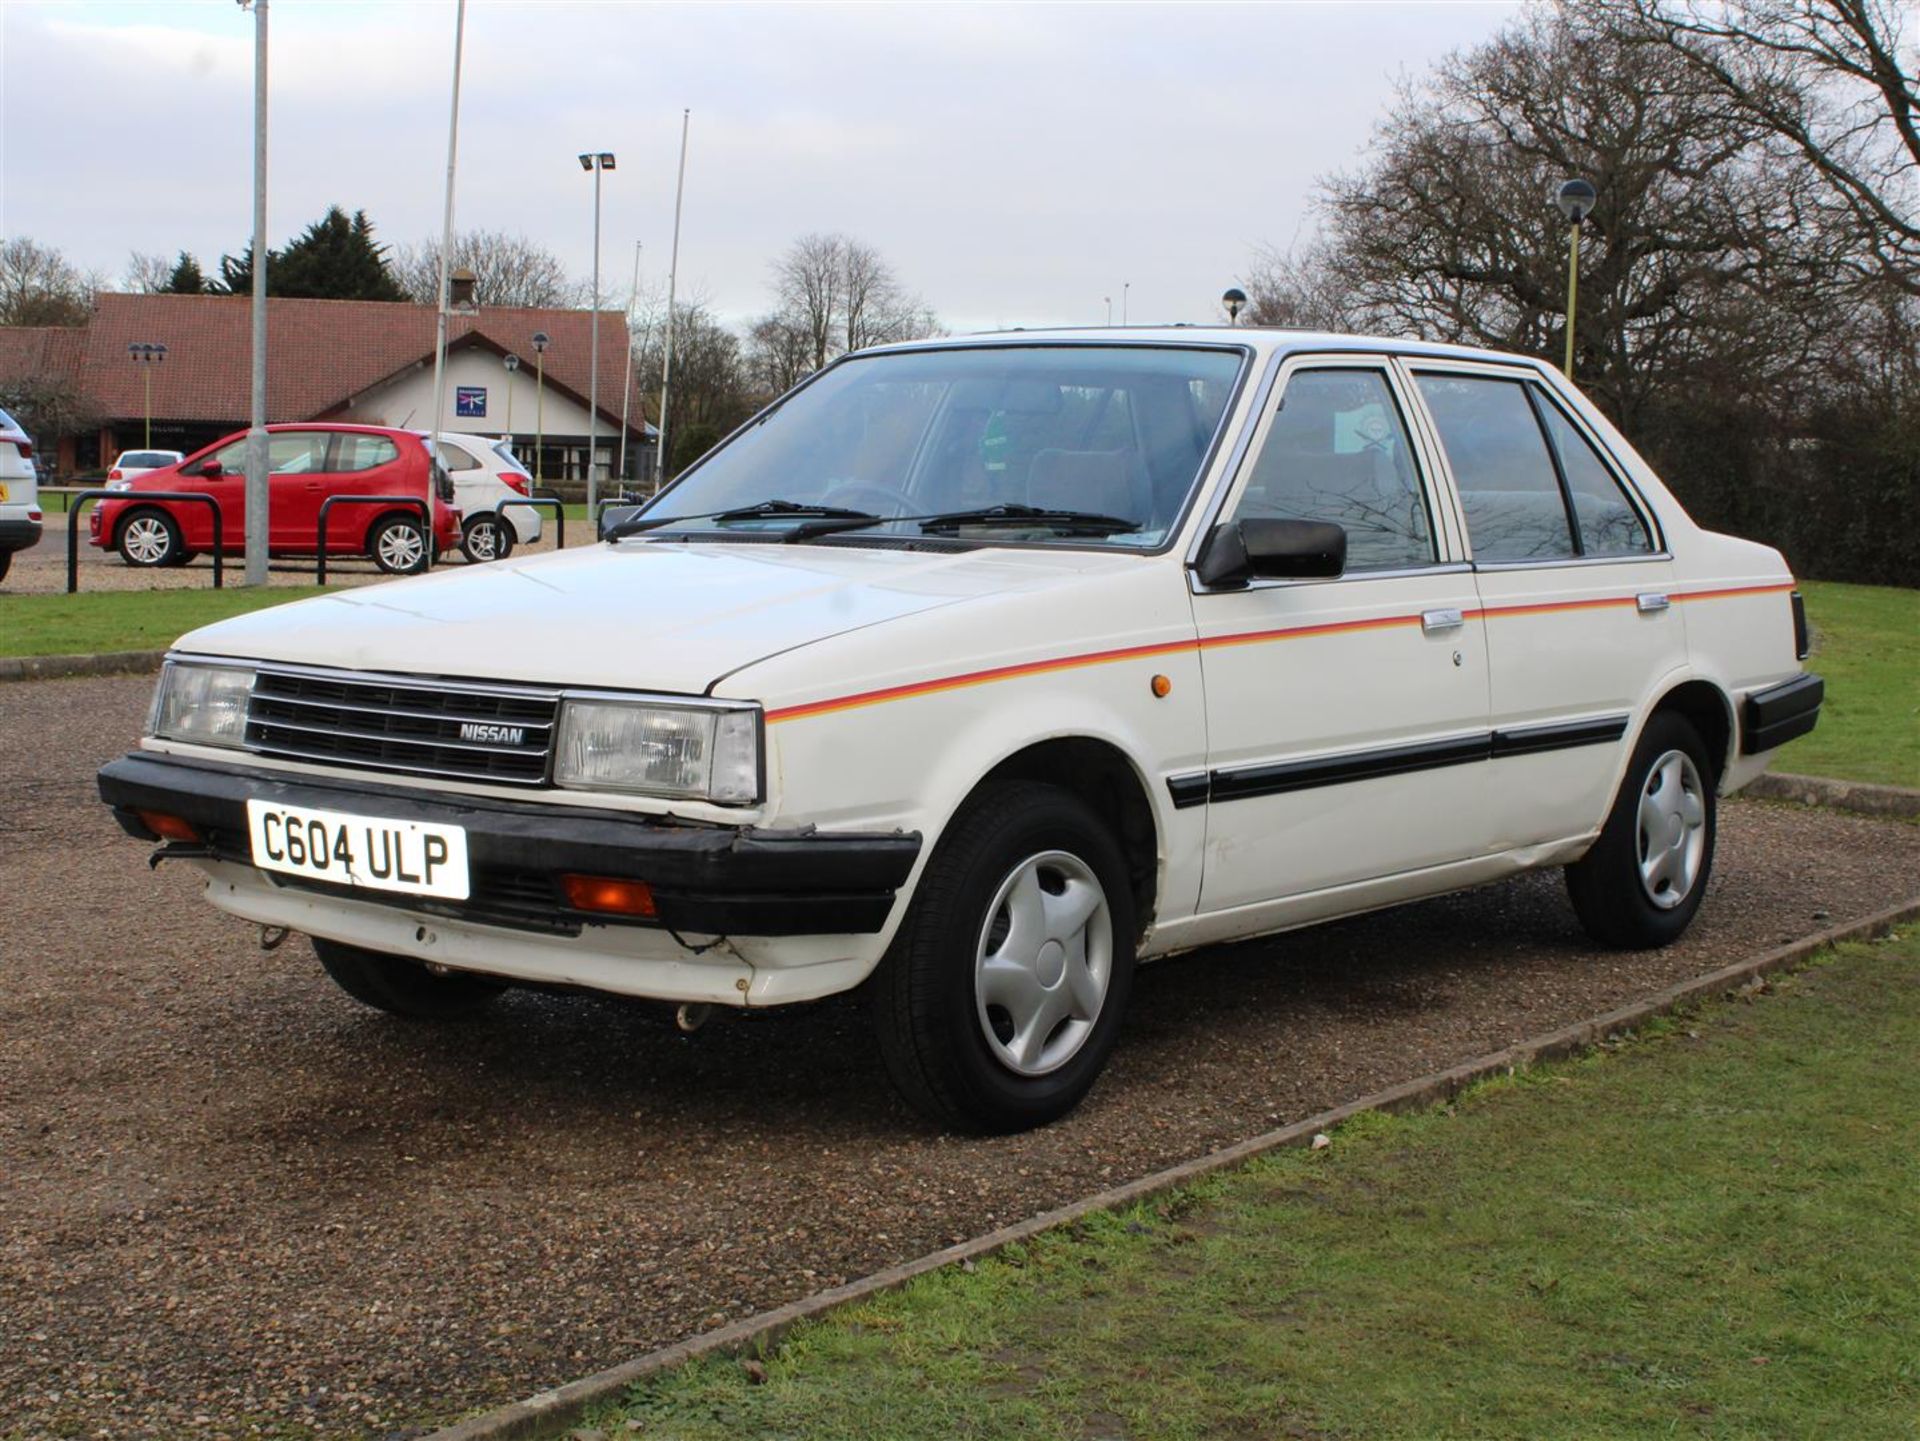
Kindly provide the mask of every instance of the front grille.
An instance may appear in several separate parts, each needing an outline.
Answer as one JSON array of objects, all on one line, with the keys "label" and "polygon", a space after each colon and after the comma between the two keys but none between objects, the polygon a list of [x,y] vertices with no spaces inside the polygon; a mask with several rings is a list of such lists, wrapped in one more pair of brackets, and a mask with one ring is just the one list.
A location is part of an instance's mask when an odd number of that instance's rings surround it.
[{"label": "front grille", "polygon": [[384,677],[263,669],[257,673],[249,702],[246,743],[262,754],[350,767],[538,786],[546,782],[559,698],[548,692]]}]

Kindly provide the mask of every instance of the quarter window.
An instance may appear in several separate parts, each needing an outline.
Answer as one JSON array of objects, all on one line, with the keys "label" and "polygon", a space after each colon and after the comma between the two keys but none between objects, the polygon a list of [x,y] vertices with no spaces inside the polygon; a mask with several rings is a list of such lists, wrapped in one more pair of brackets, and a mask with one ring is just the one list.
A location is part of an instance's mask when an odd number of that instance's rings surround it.
[{"label": "quarter window", "polygon": [[398,460],[398,447],[387,436],[352,433],[345,433],[338,436],[338,451],[334,469],[339,472],[353,472],[369,470]]},{"label": "quarter window", "polygon": [[1480,377],[1422,373],[1417,383],[1438,428],[1460,496],[1476,562],[1507,562],[1570,558],[1577,553],[1565,499],[1535,411],[1522,382]]},{"label": "quarter window", "polygon": [[438,442],[437,447],[441,462],[445,468],[451,472],[461,472],[481,469],[481,462],[463,447],[445,442]]},{"label": "quarter window", "polygon": [[1348,533],[1347,570],[1358,571],[1431,565],[1435,558],[1432,533],[1405,426],[1383,372],[1369,369],[1333,368],[1296,372],[1289,381],[1233,517],[1298,519],[1337,523]]},{"label": "quarter window", "polygon": [[325,471],[325,455],[329,437],[326,433],[292,432],[270,434],[268,440],[268,468],[270,474],[314,474]]},{"label": "quarter window", "polygon": [[1536,391],[1536,397],[1568,485],[1579,526],[1582,553],[1591,556],[1616,556],[1649,553],[1654,548],[1646,525],[1629,500],[1620,484],[1590,444],[1557,407]]}]

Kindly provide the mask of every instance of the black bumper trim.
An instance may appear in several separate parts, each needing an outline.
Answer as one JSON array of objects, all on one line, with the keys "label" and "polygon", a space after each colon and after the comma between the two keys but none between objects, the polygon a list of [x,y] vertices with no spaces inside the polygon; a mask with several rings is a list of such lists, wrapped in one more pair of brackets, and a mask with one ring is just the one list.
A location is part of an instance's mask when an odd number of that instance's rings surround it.
[{"label": "black bumper trim", "polygon": [[[138,817],[138,810],[164,811],[193,823],[220,859],[252,864],[245,809],[248,798],[390,819],[458,824],[466,829],[475,896],[459,905],[310,881],[299,888],[527,930],[574,932],[581,926],[655,923],[568,909],[555,886],[551,911],[526,899],[527,881],[579,873],[645,880],[655,893],[659,925],[702,934],[755,935],[870,934],[881,929],[920,852],[918,833],[826,833],[697,825],[587,808],[506,801],[202,763],[153,753],[135,753],[110,763],[99,772],[98,790],[126,833],[140,839],[157,839]],[[484,889],[490,876],[517,880],[513,902],[491,903]]]},{"label": "black bumper trim", "polygon": [[27,520],[0,519],[0,552],[14,552],[32,547],[39,542],[43,534],[42,522]]},{"label": "black bumper trim", "polygon": [[1750,694],[1743,701],[1741,711],[1741,753],[1750,755],[1763,753],[1815,729],[1824,697],[1824,680],[1816,674],[1807,673],[1782,683]]}]

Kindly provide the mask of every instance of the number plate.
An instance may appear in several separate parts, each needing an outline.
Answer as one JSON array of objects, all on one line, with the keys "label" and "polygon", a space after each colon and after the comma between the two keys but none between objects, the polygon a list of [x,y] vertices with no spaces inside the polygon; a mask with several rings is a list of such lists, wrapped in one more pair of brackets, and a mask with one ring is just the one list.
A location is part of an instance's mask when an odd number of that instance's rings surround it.
[{"label": "number plate", "polygon": [[470,896],[465,828],[459,826],[363,817],[334,811],[281,805],[249,799],[247,805],[252,860],[258,868],[351,886],[461,900]]}]

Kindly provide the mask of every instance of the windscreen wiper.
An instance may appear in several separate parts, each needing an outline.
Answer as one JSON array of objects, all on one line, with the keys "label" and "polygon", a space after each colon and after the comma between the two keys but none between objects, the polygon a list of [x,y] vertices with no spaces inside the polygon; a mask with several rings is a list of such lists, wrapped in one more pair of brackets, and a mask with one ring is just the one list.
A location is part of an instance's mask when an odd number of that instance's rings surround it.
[{"label": "windscreen wiper", "polygon": [[1006,521],[1060,530],[1096,534],[1116,534],[1137,531],[1141,528],[1139,523],[1125,518],[1102,513],[1036,507],[1015,503],[1005,503],[977,509],[949,512],[917,519],[923,532],[936,532],[974,525],[985,525]]},{"label": "windscreen wiper", "polygon": [[781,499],[770,499],[752,505],[693,515],[641,516],[633,517],[608,529],[602,538],[610,542],[680,522],[707,520],[720,522],[793,516],[870,523],[884,519],[863,511]]}]

